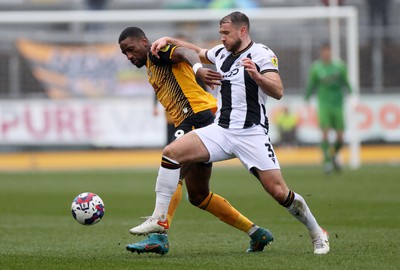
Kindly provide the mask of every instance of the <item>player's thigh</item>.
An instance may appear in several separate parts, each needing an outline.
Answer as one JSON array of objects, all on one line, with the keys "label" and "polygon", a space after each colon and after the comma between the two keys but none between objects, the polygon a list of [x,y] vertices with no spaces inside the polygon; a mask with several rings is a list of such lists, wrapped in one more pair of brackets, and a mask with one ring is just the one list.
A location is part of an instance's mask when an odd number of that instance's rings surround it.
[{"label": "player's thigh", "polygon": [[235,157],[233,153],[232,146],[235,140],[235,138],[228,129],[223,128],[217,124],[214,123],[204,128],[193,130],[199,137],[207,150],[209,154],[209,162],[214,162],[226,160],[231,159]]},{"label": "player's thigh", "polygon": [[177,139],[165,147],[163,151],[163,155],[172,159],[180,163],[188,163],[207,162],[209,159],[209,153],[200,139],[195,132],[190,132]]},{"label": "player's thigh", "polygon": [[345,127],[344,118],[344,114],[343,109],[339,108],[336,108],[332,113],[333,123],[333,127],[334,129],[339,131],[343,131]]},{"label": "player's thigh", "polygon": [[252,168],[256,168],[261,170],[265,170],[280,169],[279,162],[266,130],[260,126],[255,126],[255,127],[244,129],[240,131],[240,135],[235,137],[235,143],[233,148],[233,152],[237,158],[239,158],[242,163],[250,172]]},{"label": "player's thigh", "polygon": [[318,119],[319,125],[321,129],[327,129],[331,127],[330,113],[328,109],[323,107],[320,107],[318,113]]},{"label": "player's thigh", "polygon": [[[163,155],[171,158],[181,163],[186,162],[197,162],[195,161],[203,162],[207,161],[208,157],[208,153],[205,148],[200,139],[194,134],[183,136],[189,133],[194,129],[201,128],[209,125],[213,123],[214,119],[214,114],[210,110],[206,110],[197,113],[185,119],[176,129],[174,136],[174,140],[171,144],[164,148]],[[176,142],[178,139],[178,143]]]}]

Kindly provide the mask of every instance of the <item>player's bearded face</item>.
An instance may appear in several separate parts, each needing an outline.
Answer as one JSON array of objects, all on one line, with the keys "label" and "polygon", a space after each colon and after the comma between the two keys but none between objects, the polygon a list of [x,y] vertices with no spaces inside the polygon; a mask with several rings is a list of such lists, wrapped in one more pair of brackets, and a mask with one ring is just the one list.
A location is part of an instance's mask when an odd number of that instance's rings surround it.
[{"label": "player's bearded face", "polygon": [[239,39],[232,41],[232,43],[228,44],[224,44],[225,48],[229,51],[234,53],[238,52],[240,47],[241,47],[242,41]]},{"label": "player's bearded face", "polygon": [[234,53],[238,51],[242,44],[242,42],[240,38],[239,39],[238,30],[230,23],[222,23],[220,26],[221,41],[226,49],[229,51]]}]

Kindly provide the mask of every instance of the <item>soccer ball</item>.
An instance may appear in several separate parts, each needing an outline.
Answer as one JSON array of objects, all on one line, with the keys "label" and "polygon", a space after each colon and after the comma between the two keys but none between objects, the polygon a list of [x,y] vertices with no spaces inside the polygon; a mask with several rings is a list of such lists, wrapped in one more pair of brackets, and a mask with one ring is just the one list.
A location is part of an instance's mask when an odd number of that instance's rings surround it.
[{"label": "soccer ball", "polygon": [[84,225],[93,225],[97,223],[101,220],[103,216],[105,211],[104,204],[101,198],[97,194],[89,192],[85,192],[78,195],[73,201],[71,207],[72,215],[77,222]]}]

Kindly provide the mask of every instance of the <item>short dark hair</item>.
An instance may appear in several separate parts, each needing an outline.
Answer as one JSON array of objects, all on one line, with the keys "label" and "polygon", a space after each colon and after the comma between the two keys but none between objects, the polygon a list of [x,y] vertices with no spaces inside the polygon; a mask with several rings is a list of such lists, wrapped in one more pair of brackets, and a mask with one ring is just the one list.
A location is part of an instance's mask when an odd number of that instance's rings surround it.
[{"label": "short dark hair", "polygon": [[137,27],[128,27],[122,31],[119,37],[118,42],[119,43],[129,37],[140,38],[147,38],[143,30]]},{"label": "short dark hair", "polygon": [[250,29],[250,25],[249,18],[243,13],[236,11],[235,11],[224,17],[220,20],[220,25],[224,23],[231,23],[237,27],[245,26],[249,31]]}]

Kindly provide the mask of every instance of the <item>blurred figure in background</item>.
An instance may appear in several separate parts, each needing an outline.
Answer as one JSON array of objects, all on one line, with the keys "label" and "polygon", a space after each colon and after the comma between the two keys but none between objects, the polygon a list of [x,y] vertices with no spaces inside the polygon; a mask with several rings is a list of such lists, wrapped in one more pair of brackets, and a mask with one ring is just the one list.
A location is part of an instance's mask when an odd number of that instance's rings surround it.
[{"label": "blurred figure in background", "polygon": [[[108,3],[109,0],[85,0],[85,9],[91,11],[98,11],[107,9]],[[85,28],[89,31],[95,31],[102,30],[104,27],[105,26],[101,23],[88,23]]]},{"label": "blurred figure in background", "polygon": [[86,7],[86,9],[91,10],[102,10],[106,9],[108,2],[108,0],[87,0],[85,1]]},{"label": "blurred figure in background", "polygon": [[368,8],[367,6],[368,11],[370,31],[370,37],[372,41],[376,41],[373,44],[377,47],[376,40],[381,39],[385,42],[391,41],[387,34],[387,29],[390,23],[389,19],[389,15],[391,6],[391,0],[368,0],[367,2]]},{"label": "blurred figure in background", "polygon": [[387,27],[389,23],[389,13],[391,2],[391,0],[368,0],[367,2],[368,6],[369,22],[371,26],[380,26]]},{"label": "blurred figure in background", "polygon": [[284,106],[278,113],[275,119],[275,124],[277,125],[279,132],[280,137],[280,141],[279,144],[284,147],[289,146],[287,147],[297,146],[296,132],[297,130],[298,118],[296,114],[292,113],[288,107]]},{"label": "blurred figure in background", "polygon": [[[334,169],[338,171],[341,169],[337,159],[338,154],[343,145],[344,117],[344,107],[345,89],[350,93],[351,89],[347,75],[347,69],[345,63],[340,60],[331,61],[331,47],[326,43],[320,47],[319,55],[319,59],[314,62],[310,69],[305,95],[306,102],[308,101],[315,90],[317,91],[318,115],[319,125],[322,131],[322,136],[321,149],[323,154],[324,172],[329,174]],[[330,130],[335,130],[336,140],[331,147],[328,134]]]}]

